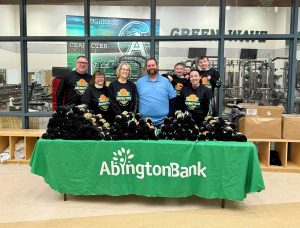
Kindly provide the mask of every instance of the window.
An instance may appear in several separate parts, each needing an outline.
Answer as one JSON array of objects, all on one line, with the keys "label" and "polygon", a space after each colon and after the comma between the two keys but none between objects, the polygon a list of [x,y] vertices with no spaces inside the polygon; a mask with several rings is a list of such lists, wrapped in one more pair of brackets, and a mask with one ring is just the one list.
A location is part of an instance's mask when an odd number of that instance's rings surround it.
[{"label": "window", "polygon": [[201,55],[205,55],[209,56],[210,60],[211,67],[217,68],[218,45],[218,41],[183,41],[165,42],[161,41],[156,43],[156,46],[159,46],[157,55],[159,62],[159,68],[161,72],[172,71],[174,70],[174,65],[179,62],[186,63],[184,64],[193,68],[198,68],[198,59]]},{"label": "window", "polygon": [[226,5],[225,33],[231,35],[253,35],[276,34],[290,34],[290,23],[292,0],[280,1],[260,1],[238,0],[227,0]]},{"label": "window", "polygon": [[0,57],[1,61],[0,66],[0,112],[15,111],[22,111],[22,92],[21,85],[20,50],[20,42],[0,42]]},{"label": "window", "polygon": [[[31,0],[27,0],[27,35],[32,36],[84,36],[84,27],[80,25],[83,23],[84,5],[84,0],[62,1],[57,1],[45,0],[41,1]],[[72,15],[78,16],[73,20],[69,20]]]},{"label": "window", "polygon": [[[218,55],[224,51],[224,66],[217,70],[222,72],[223,86],[217,97],[221,99],[218,105],[220,113],[227,114],[225,108],[228,103],[248,102],[272,105],[283,104],[289,108],[293,106],[287,102],[294,102],[295,111],[300,114],[300,73],[289,75],[288,69],[300,68],[300,62],[289,62],[289,55],[297,51],[297,61],[300,61],[299,46],[289,54],[290,41],[296,38],[300,40],[300,32],[292,33],[293,23],[298,21],[298,30],[300,30],[300,13],[295,17],[292,0],[283,1],[253,0],[225,0],[225,20],[221,24],[225,23],[224,34],[220,32],[221,0],[177,0],[173,1],[161,0],[152,1],[142,0],[122,0],[118,1],[100,0],[65,0],[59,1],[49,0],[1,1],[0,8],[0,114],[4,119],[13,112],[14,118],[18,119],[18,124],[26,128],[39,128],[43,125],[33,118],[51,116],[53,102],[52,97],[52,80],[56,74],[64,73],[75,68],[75,60],[78,55],[90,55],[89,73],[99,69],[105,72],[107,82],[115,80],[115,70],[120,62],[128,62],[132,68],[131,80],[135,81],[145,73],[143,65],[152,52],[159,63],[160,73],[172,72],[175,64],[181,62],[196,69],[199,55],[209,55],[210,67],[217,68],[223,57]],[[26,23],[23,34],[21,12],[25,7]],[[295,80],[296,88],[287,88],[289,79]],[[155,2],[155,18],[151,17],[151,8]],[[255,40],[251,35],[259,35],[267,40]],[[288,89],[292,89],[294,96],[292,100],[287,94]],[[90,23],[89,34],[85,31],[87,19]],[[22,110],[25,101],[28,105],[28,110]],[[15,125],[11,122],[4,125],[10,127]],[[151,23],[151,19],[156,19],[154,27]],[[28,84],[24,92],[23,83]],[[245,37],[252,40],[240,40]],[[21,52],[23,46],[28,48]],[[85,3],[90,7],[85,9]],[[89,18],[85,18],[85,12]],[[300,10],[300,0],[298,4]]]},{"label": "window", "polygon": [[156,15],[157,13],[156,34],[157,35],[182,36],[187,35],[217,35],[219,32],[219,0],[205,1],[181,0],[175,1],[157,0]]},{"label": "window", "polygon": [[15,0],[10,1],[10,4],[1,4],[0,2],[0,36],[18,36],[20,33],[20,24],[19,5],[19,1]]},{"label": "window", "polygon": [[150,1],[143,0],[115,1],[107,1],[91,0],[90,25],[90,30],[91,36],[149,36],[150,34],[151,23],[150,22],[150,7],[149,5]]},{"label": "window", "polygon": [[56,67],[68,67],[67,62],[68,57],[67,52],[67,42],[29,42],[28,46],[28,102],[29,112],[52,112],[52,77],[53,79],[52,69]]},{"label": "window", "polygon": [[297,65],[296,80],[296,84],[295,82],[296,87],[294,91],[294,109],[295,113],[300,114],[300,40],[298,40],[297,51],[297,56],[296,54],[297,60]]},{"label": "window", "polygon": [[224,92],[224,97],[223,104],[225,108],[228,103],[254,103],[264,105],[272,105],[276,106],[281,104],[285,106],[287,101],[287,81],[289,77],[288,71],[289,67],[289,48],[287,40],[255,40],[251,41],[241,40],[232,40],[230,41],[225,41],[225,75],[223,84]]}]

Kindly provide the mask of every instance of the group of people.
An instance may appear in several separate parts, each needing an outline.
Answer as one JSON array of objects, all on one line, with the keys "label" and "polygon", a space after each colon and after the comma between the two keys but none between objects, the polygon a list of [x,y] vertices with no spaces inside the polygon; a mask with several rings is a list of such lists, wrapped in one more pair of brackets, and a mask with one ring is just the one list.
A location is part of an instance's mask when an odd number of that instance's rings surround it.
[{"label": "group of people", "polygon": [[160,75],[157,61],[153,58],[149,58],[145,63],[146,75],[138,79],[136,84],[129,80],[131,73],[131,67],[126,63],[120,63],[116,71],[117,79],[106,86],[105,76],[104,72],[97,70],[91,75],[87,74],[88,66],[88,59],[84,56],[79,56],[76,61],[76,70],[71,72],[67,77],[63,78],[57,90],[57,106],[86,104],[96,114],[100,113],[108,121],[113,121],[116,115],[120,115],[123,111],[134,112],[140,112],[143,117],[150,117],[155,125],[159,127],[163,122],[164,118],[168,116],[172,116],[176,110],[189,111],[192,115],[196,122],[201,122],[208,114],[212,114],[213,108],[213,100],[214,89],[219,86],[219,75],[217,71],[213,69],[209,69],[209,59],[205,56],[199,58],[199,65],[200,69],[192,69],[186,66],[182,63],[175,64],[173,75]]}]

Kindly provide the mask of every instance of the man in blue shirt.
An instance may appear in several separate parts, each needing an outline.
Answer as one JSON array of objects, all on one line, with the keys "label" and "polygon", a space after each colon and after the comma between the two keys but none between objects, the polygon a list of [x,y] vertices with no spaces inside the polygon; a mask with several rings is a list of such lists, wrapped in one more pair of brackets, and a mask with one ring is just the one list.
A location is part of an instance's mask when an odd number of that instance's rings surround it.
[{"label": "man in blue shirt", "polygon": [[160,126],[162,124],[165,117],[174,113],[176,101],[176,94],[174,89],[168,79],[158,74],[158,66],[157,61],[153,58],[149,58],[145,64],[146,70],[148,74],[140,78],[137,82],[137,87],[139,102],[139,111],[143,117],[151,117],[152,121],[156,126]]}]

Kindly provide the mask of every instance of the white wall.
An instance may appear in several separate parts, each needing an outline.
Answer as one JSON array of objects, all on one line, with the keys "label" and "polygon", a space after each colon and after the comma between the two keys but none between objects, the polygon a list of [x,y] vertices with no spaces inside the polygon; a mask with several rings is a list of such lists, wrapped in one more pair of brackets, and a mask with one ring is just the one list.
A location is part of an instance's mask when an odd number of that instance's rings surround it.
[{"label": "white wall", "polygon": [[27,10],[27,34],[30,35],[58,36],[66,36],[66,15],[72,15],[83,16],[84,12],[83,6],[61,5],[28,5]]},{"label": "white wall", "polygon": [[6,73],[7,81],[8,85],[9,83],[14,84],[15,82],[19,82],[15,84],[19,84],[21,81],[21,74],[20,65],[21,61],[20,60],[20,56],[19,52],[12,52],[1,48],[1,42],[0,45],[0,60],[1,58],[0,65],[0,69],[6,69]]},{"label": "white wall", "polygon": [[19,10],[19,6],[13,5],[0,5],[0,35],[3,36],[10,36],[19,35],[20,33],[20,28],[19,24],[20,24]]},{"label": "white wall", "polygon": [[150,19],[150,7],[146,6],[104,6],[92,5],[91,7],[91,11],[90,15],[93,17],[106,17],[125,18],[135,18],[146,19]]},{"label": "white wall", "polygon": [[[226,26],[225,30],[232,29],[265,30],[271,33],[286,33],[289,31],[290,9],[286,7],[278,7],[278,11],[275,13],[275,7],[231,7],[231,9],[226,11]],[[161,6],[157,8],[157,17],[161,22],[161,29],[160,34],[169,35],[172,28],[176,27],[185,28],[207,28],[218,29],[219,15],[219,7],[191,7],[187,6],[175,7],[165,7]],[[66,35],[66,15],[74,15],[83,16],[83,6],[61,5],[28,5],[27,9],[28,35]],[[150,18],[150,8],[145,6],[99,6],[93,5],[91,9],[91,16],[112,17],[135,18]],[[12,34],[19,34],[19,6],[13,5],[0,5],[0,20],[6,23],[1,23],[0,30],[1,36],[6,32]]]},{"label": "white wall", "polygon": [[[3,43],[0,42],[0,59],[1,59],[0,63],[0,67],[1,69],[8,68],[20,68],[20,56],[19,51],[15,48],[14,47],[12,52],[10,49],[9,49],[2,47],[4,46]],[[19,45],[16,43],[9,43],[11,44],[10,47]]]},{"label": "white wall", "polygon": [[20,69],[6,69],[6,83],[9,84],[19,84],[21,82],[21,78]]},{"label": "white wall", "polygon": [[181,29],[182,28],[209,29],[218,29],[219,19],[219,7],[194,7],[184,6],[186,7],[180,6],[182,7],[157,7],[157,18],[160,19],[160,35],[170,35],[172,28],[176,27]]},{"label": "white wall", "polygon": [[66,54],[58,54],[52,55],[54,54],[29,54],[28,61],[28,70],[29,72],[33,72],[41,70],[52,70],[52,66],[61,67],[66,67],[67,65],[67,58]]},{"label": "white wall", "polygon": [[[278,12],[274,12],[274,7],[231,7],[231,9],[226,11],[226,26],[225,31],[232,29],[268,31],[268,33],[287,33],[290,29],[285,25],[289,24],[290,12],[290,8],[279,7]],[[160,19],[160,35],[170,35],[171,30],[175,27],[179,28],[214,29],[218,29],[219,17],[219,7],[192,7],[187,6],[183,7],[157,7],[157,18]],[[74,15],[83,16],[83,6],[61,5],[30,5],[27,7],[28,23],[28,35],[66,35],[66,15]],[[150,8],[145,6],[93,6],[91,9],[91,16],[106,17],[141,18],[145,19],[150,18]],[[11,22],[16,25],[15,17],[10,9],[9,14],[5,16],[7,22],[6,26],[10,27]]]}]

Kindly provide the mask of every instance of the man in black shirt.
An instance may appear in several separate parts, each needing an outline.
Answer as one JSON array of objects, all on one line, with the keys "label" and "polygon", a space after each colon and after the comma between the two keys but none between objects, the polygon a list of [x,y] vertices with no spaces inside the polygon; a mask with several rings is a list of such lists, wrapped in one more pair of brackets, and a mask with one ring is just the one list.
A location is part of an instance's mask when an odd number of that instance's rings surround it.
[{"label": "man in black shirt", "polygon": [[62,78],[62,79],[57,90],[56,97],[57,95],[57,105],[58,107],[64,105],[73,105],[71,104],[77,105],[81,104],[81,97],[89,85],[91,79],[91,75],[87,73],[88,67],[88,61],[87,57],[83,56],[78,56],[76,60],[76,70],[71,72],[66,77]]}]

